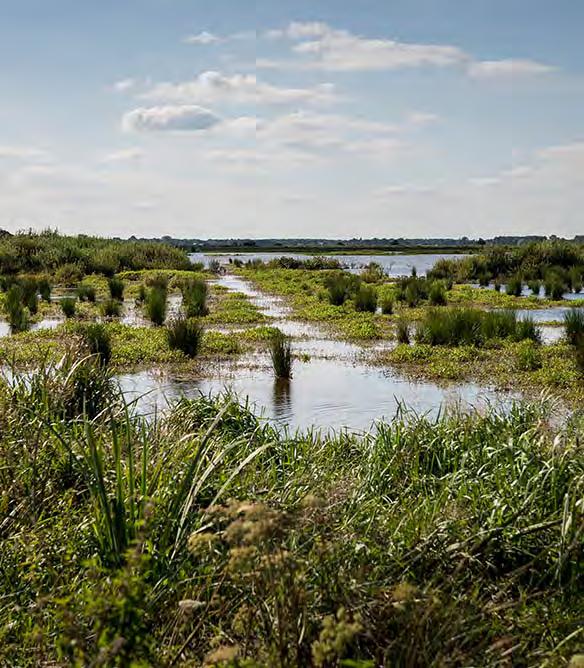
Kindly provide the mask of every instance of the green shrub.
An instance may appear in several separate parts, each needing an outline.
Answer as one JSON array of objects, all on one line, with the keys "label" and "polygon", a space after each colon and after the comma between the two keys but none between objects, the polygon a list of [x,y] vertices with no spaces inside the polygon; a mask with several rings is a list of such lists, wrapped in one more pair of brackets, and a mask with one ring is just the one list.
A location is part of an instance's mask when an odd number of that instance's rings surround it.
[{"label": "green shrub", "polygon": [[361,312],[375,312],[377,307],[377,293],[374,287],[367,285],[360,285],[355,295],[355,310]]},{"label": "green shrub", "polygon": [[38,311],[38,284],[37,280],[31,277],[25,277],[19,280],[22,295],[21,297],[22,303],[28,310],[31,315],[35,315]]},{"label": "green shrub", "polygon": [[290,338],[286,336],[278,330],[271,337],[269,341],[269,350],[274,372],[277,378],[287,379],[291,378],[292,372],[292,350]]},{"label": "green shrub", "polygon": [[157,326],[162,326],[166,318],[167,306],[167,291],[159,287],[153,287],[148,292],[145,304],[145,308],[146,314],[153,324]]},{"label": "green shrub", "polygon": [[443,306],[447,304],[447,300],[446,291],[443,283],[435,281],[431,284],[428,297],[429,303],[434,306]]},{"label": "green shrub", "polygon": [[183,298],[182,307],[187,318],[205,317],[208,313],[207,300],[208,289],[207,285],[204,281],[197,279],[190,279],[181,284],[181,290]]},{"label": "green shrub", "polygon": [[51,294],[52,288],[49,279],[45,277],[39,279],[37,285],[38,289],[38,293],[39,293],[42,300],[47,303],[50,303],[51,299]]},{"label": "green shrub", "polygon": [[111,318],[115,318],[120,316],[122,311],[122,303],[116,299],[112,298],[104,301],[100,305],[100,309],[101,313],[104,317]]},{"label": "green shrub", "polygon": [[4,303],[4,308],[10,328],[13,333],[22,332],[27,330],[29,326],[29,321],[28,314],[22,303],[23,294],[22,289],[19,285],[13,285],[6,293]]},{"label": "green shrub", "polygon": [[86,301],[94,303],[96,300],[96,291],[95,287],[86,283],[81,283],[78,287],[76,291],[79,301],[84,302]]},{"label": "green shrub", "polygon": [[541,288],[541,284],[540,281],[536,280],[530,280],[527,284],[528,288],[529,288],[533,295],[538,296],[540,293]]},{"label": "green shrub", "polygon": [[566,334],[566,339],[571,345],[576,346],[580,341],[584,340],[584,310],[577,308],[571,308],[564,314],[564,323]]},{"label": "green shrub", "polygon": [[325,286],[328,292],[329,302],[333,305],[340,306],[355,293],[359,286],[360,282],[358,277],[342,272],[336,272],[329,275],[325,280]]},{"label": "green shrub", "polygon": [[138,291],[136,299],[138,303],[144,303],[146,299],[147,296],[147,292],[146,287],[144,284],[140,284],[138,288]]},{"label": "green shrub", "polygon": [[522,292],[522,282],[521,278],[517,276],[513,276],[508,279],[506,287],[506,294],[517,297],[521,296]]},{"label": "green shrub", "polygon": [[76,299],[72,297],[66,297],[60,300],[60,305],[61,309],[66,318],[70,318],[75,316],[76,310]]},{"label": "green shrub", "polygon": [[90,354],[97,357],[101,365],[106,366],[110,363],[112,351],[111,348],[111,338],[107,327],[101,323],[89,323],[78,327],[77,332],[81,337],[84,344]]},{"label": "green shrub", "polygon": [[399,344],[410,344],[410,327],[408,322],[404,319],[400,319],[397,323],[396,328],[396,338]]},{"label": "green shrub", "polygon": [[382,266],[375,262],[371,262],[361,271],[360,278],[366,283],[377,283],[382,282],[385,278],[385,273]]},{"label": "green shrub", "polygon": [[108,280],[108,286],[110,294],[112,300],[123,300],[125,286],[124,283],[120,278],[113,277]]},{"label": "green shrub", "polygon": [[393,298],[390,294],[384,294],[381,299],[381,310],[384,315],[392,315],[394,307],[394,303]]},{"label": "green shrub", "polygon": [[172,350],[179,350],[189,357],[194,358],[198,354],[201,344],[203,336],[203,328],[197,319],[180,315],[171,319],[166,328],[167,339],[169,346]]}]

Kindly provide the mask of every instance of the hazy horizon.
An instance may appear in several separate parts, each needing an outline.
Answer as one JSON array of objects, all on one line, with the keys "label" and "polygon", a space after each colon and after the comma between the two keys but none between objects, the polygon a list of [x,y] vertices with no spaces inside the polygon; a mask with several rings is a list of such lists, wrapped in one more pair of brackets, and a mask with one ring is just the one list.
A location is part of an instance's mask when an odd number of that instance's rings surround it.
[{"label": "hazy horizon", "polygon": [[470,0],[396,0],[389,8],[383,0],[255,2],[252,9],[234,0],[220,1],[207,6],[187,0],[127,0],[81,3],[70,0],[6,0],[0,10],[3,104],[0,108],[0,228],[9,230],[57,228],[63,232],[125,237],[230,238],[485,238],[501,235],[556,235],[571,238],[584,232],[580,217],[584,204],[584,53],[580,47],[584,8],[571,0]]}]

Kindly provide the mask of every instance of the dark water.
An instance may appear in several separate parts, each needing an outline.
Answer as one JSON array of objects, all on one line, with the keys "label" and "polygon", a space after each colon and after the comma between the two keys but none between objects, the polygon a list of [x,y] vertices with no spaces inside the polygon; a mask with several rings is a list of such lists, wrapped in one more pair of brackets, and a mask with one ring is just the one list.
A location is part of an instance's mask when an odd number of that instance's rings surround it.
[{"label": "dark water", "polygon": [[[389,277],[397,277],[411,274],[414,266],[419,276],[425,275],[439,259],[463,258],[467,255],[449,254],[414,254],[410,255],[397,254],[393,255],[330,255],[326,256],[337,260],[346,268],[358,271],[373,261],[382,266]],[[224,265],[229,264],[229,260],[239,259],[245,262],[249,261],[258,260],[265,262],[285,256],[297,259],[305,259],[315,255],[287,253],[249,253],[218,255],[197,253],[189,255],[193,263],[202,262],[206,267],[211,260],[217,260]]]}]

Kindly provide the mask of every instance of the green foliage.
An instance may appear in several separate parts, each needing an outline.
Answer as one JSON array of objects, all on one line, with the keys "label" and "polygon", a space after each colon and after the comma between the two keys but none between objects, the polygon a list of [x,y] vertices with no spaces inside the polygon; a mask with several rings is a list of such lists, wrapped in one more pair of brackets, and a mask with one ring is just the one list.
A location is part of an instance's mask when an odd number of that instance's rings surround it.
[{"label": "green foliage", "polygon": [[276,378],[287,379],[291,378],[292,372],[292,363],[293,363],[291,342],[290,338],[281,333],[279,330],[276,330],[269,340],[269,350],[273,368]]},{"label": "green foliage", "polygon": [[359,285],[359,278],[344,272],[334,272],[325,279],[325,286],[328,291],[328,296],[330,304],[337,306],[343,305],[347,299],[354,295]]},{"label": "green foliage", "polygon": [[434,345],[448,345],[452,346],[469,345],[482,345],[486,342],[493,339],[510,339],[514,341],[530,339],[536,342],[540,342],[540,334],[538,329],[531,320],[519,320],[514,311],[492,311],[486,312],[476,309],[450,309],[446,310],[429,310],[416,328],[416,342]]},{"label": "green foliage", "polygon": [[120,278],[113,277],[108,280],[108,287],[110,295],[112,300],[123,300],[125,286],[124,282]]},{"label": "green foliage", "polygon": [[574,346],[577,346],[579,342],[584,341],[584,309],[572,308],[565,313],[564,318],[564,324],[566,332],[566,338],[569,343]]},{"label": "green foliage", "polygon": [[115,318],[120,317],[122,310],[122,303],[116,299],[112,298],[103,301],[100,305],[100,310],[102,315],[107,318]]},{"label": "green foliage", "polygon": [[145,311],[147,316],[155,326],[162,326],[166,318],[167,306],[167,291],[158,285],[156,285],[149,290],[147,296],[145,304]]},{"label": "green foliage", "polygon": [[436,281],[431,284],[428,295],[428,299],[429,303],[433,306],[445,306],[447,303],[447,298],[445,286],[442,282]]},{"label": "green foliage", "polygon": [[382,314],[387,315],[392,315],[394,307],[394,303],[393,296],[387,293],[383,293],[381,300],[381,308]]},{"label": "green foliage", "polygon": [[522,292],[522,279],[518,276],[513,276],[508,279],[506,287],[506,293],[512,296],[519,297]]},{"label": "green foliage", "polygon": [[78,297],[79,301],[84,302],[88,302],[95,303],[96,299],[96,290],[94,286],[86,283],[81,283],[77,288],[76,292]]},{"label": "green foliage", "polygon": [[179,350],[189,357],[192,358],[196,357],[200,349],[203,337],[203,328],[199,321],[195,318],[180,315],[171,319],[167,326],[166,330],[168,343],[171,350]]},{"label": "green foliage", "polygon": [[204,281],[194,278],[182,282],[181,289],[183,300],[182,304],[184,312],[187,318],[194,318],[206,316],[209,311],[207,305],[207,298],[208,290],[207,285]]},{"label": "green foliage", "polygon": [[542,368],[543,365],[541,351],[539,347],[532,341],[526,339],[517,350],[517,367],[522,371],[535,371]]},{"label": "green foliage", "polygon": [[13,285],[8,290],[5,296],[4,303],[4,309],[12,332],[22,332],[27,330],[29,326],[29,320],[28,313],[25,309],[22,303],[23,299],[23,292],[20,285]]},{"label": "green foliage", "polygon": [[361,271],[360,278],[366,283],[378,283],[382,282],[385,278],[385,273],[382,266],[375,262],[371,262]]},{"label": "green foliage", "polygon": [[70,318],[75,316],[76,312],[76,299],[72,297],[65,297],[60,300],[60,306],[62,311],[66,318]]},{"label": "green foliage", "polygon": [[397,321],[396,328],[396,338],[399,344],[410,344],[410,324],[403,318]]},{"label": "green foliage", "polygon": [[377,308],[377,290],[372,286],[361,284],[356,292],[354,299],[356,312],[369,312],[374,313]]},{"label": "green foliage", "polygon": [[101,365],[106,366],[110,363],[112,354],[112,348],[111,337],[109,331],[105,325],[101,323],[91,323],[78,326],[77,331],[81,338],[90,355],[96,356]]}]

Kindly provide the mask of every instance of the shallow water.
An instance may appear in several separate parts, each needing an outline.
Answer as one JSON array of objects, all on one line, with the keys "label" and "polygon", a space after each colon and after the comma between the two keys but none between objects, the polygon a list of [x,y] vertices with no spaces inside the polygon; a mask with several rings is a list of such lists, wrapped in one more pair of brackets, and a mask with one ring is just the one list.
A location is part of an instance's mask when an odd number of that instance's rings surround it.
[{"label": "shallow water", "polygon": [[307,363],[296,362],[291,381],[275,380],[270,369],[254,369],[244,368],[209,379],[186,380],[147,372],[119,376],[119,383],[129,399],[137,399],[138,411],[152,414],[155,409],[163,410],[169,402],[182,396],[192,398],[231,389],[242,400],[248,399],[259,414],[293,430],[313,427],[327,431],[346,428],[352,431],[369,430],[376,420],[393,418],[401,401],[413,411],[435,415],[446,406],[458,406],[465,411],[472,407],[480,409],[490,404],[508,406],[516,396],[499,393],[471,383],[444,387],[428,382],[412,382],[394,373],[360,364],[351,364],[338,360],[314,359]]},{"label": "shallow water", "polygon": [[[419,276],[425,275],[439,259],[460,259],[468,256],[461,254],[418,254],[406,255],[402,254],[388,255],[374,255],[326,255],[327,258],[337,259],[342,266],[357,272],[369,263],[374,262],[382,266],[389,277],[396,277],[410,275],[414,266]],[[223,265],[228,265],[230,261],[238,259],[244,262],[258,260],[265,262],[282,257],[291,257],[297,259],[306,259],[316,255],[306,254],[282,253],[250,253],[215,255],[196,253],[189,256],[193,263],[202,262],[206,267],[213,260],[217,260]]]},{"label": "shallow water", "polygon": [[[517,316],[523,320],[531,318],[535,323],[550,322],[555,322],[563,324],[565,314],[573,309],[570,307],[553,307],[546,309],[520,309],[516,311]],[[584,308],[578,308],[575,310],[584,311]]]}]

